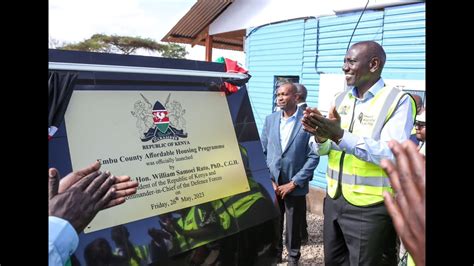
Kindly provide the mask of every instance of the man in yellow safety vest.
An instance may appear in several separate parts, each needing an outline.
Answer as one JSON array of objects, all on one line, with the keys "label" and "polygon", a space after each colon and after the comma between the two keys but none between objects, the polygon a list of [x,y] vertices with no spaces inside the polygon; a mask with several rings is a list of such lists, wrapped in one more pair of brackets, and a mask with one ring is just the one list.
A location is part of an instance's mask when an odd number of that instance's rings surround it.
[{"label": "man in yellow safety vest", "polygon": [[387,144],[392,138],[400,142],[408,139],[413,126],[416,113],[415,103],[411,97],[397,88],[385,83],[381,76],[386,57],[385,50],[377,43],[369,40],[353,44],[346,53],[342,69],[349,89],[336,95],[327,118],[315,108],[305,111],[303,123],[305,130],[313,134],[310,144],[314,152],[320,155],[328,155],[328,167],[326,175],[327,185],[327,193],[324,203],[324,253],[326,265],[397,265],[397,238],[392,221],[384,205],[383,191],[393,193],[388,177],[380,165],[382,159],[394,160],[393,154]]}]

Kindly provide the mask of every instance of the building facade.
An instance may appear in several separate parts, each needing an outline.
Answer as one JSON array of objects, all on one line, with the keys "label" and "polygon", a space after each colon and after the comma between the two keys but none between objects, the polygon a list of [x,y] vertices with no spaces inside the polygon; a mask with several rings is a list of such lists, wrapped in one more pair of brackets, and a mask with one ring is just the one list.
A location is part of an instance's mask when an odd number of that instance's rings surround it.
[{"label": "building facade", "polygon": [[[274,95],[275,83],[282,78],[289,78],[305,85],[308,90],[307,102],[309,106],[318,106],[320,100],[320,84],[321,76],[325,74],[342,74],[343,58],[349,45],[360,41],[371,40],[378,42],[383,46],[387,54],[387,60],[382,75],[386,79],[420,81],[424,84],[425,74],[425,3],[419,3],[372,10],[359,11],[323,17],[310,17],[279,22],[248,29],[245,46],[247,70],[253,75],[248,84],[248,90],[255,119],[260,134],[266,118],[274,109]],[[327,156],[322,156],[311,183],[312,187],[326,189],[325,173],[327,166]],[[353,31],[359,19],[359,23],[355,31]]]}]

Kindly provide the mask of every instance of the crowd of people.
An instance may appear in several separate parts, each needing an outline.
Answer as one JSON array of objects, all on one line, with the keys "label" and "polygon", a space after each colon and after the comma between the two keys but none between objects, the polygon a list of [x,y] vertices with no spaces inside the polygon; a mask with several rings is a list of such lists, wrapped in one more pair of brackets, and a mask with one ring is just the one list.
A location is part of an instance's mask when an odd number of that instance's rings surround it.
[{"label": "crowd of people", "polygon": [[[364,41],[353,44],[347,51],[342,68],[349,89],[335,95],[327,116],[323,115],[319,109],[308,107],[306,103],[307,92],[305,86],[287,81],[280,83],[275,93],[278,110],[266,117],[261,136],[262,145],[281,215],[277,225],[279,240],[275,247],[275,262],[282,262],[283,244],[288,252],[288,265],[298,265],[301,256],[300,249],[308,236],[306,221],[306,196],[309,191],[309,185],[321,156],[328,155],[328,167],[326,173],[327,189],[323,204],[324,222],[323,232],[325,265],[396,265],[400,262],[399,238],[407,251],[407,265],[425,265],[425,125],[425,111],[420,97],[411,95],[385,82],[381,75],[386,59],[385,51],[377,42]],[[58,171],[52,167],[49,171],[49,222],[49,265],[66,265],[78,244],[77,233],[81,232],[100,210],[122,204],[127,196],[136,193],[138,184],[127,176],[115,176],[107,171],[99,171],[101,165],[97,161],[86,168],[73,172],[60,180]],[[115,228],[114,239],[121,246],[128,247],[126,228]],[[142,260],[143,252],[136,250],[132,258],[138,262]],[[94,245],[108,247],[98,240]]]}]

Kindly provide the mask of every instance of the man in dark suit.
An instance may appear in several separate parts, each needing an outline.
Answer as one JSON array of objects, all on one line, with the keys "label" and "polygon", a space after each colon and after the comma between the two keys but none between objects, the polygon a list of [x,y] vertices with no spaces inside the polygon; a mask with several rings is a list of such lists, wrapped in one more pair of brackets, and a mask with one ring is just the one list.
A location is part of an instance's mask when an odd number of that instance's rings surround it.
[{"label": "man in dark suit", "polygon": [[[288,261],[289,265],[297,264],[300,257],[301,235],[300,236],[305,199],[305,196],[308,192],[308,183],[319,161],[319,157],[312,152],[308,144],[310,135],[303,130],[300,122],[303,115],[303,111],[297,107],[297,88],[293,83],[285,82],[279,85],[277,92],[277,103],[280,108],[280,110],[266,117],[264,126],[261,138],[264,152],[266,156],[267,165],[270,171],[272,181],[280,208],[282,215],[284,212],[286,219],[286,245],[288,252]],[[277,247],[277,257],[281,262],[281,253],[284,245],[281,238]],[[280,236],[283,232],[283,214],[280,223]]]}]

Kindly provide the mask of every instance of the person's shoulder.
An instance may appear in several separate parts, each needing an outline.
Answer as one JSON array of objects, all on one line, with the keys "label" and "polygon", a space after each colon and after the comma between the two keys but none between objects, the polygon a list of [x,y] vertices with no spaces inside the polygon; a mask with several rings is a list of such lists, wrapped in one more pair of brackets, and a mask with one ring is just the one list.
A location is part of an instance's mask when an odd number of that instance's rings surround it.
[{"label": "person's shoulder", "polygon": [[333,101],[339,97],[340,95],[344,94],[350,90],[343,90],[345,91],[340,91],[335,93],[332,99]]},{"label": "person's shoulder", "polygon": [[[403,87],[400,86],[400,85],[393,83],[389,81],[388,82],[384,80],[383,81],[383,85],[380,89],[380,91],[385,90],[383,91],[388,91],[395,90],[396,92],[405,94],[409,95],[409,93],[404,91],[403,92]],[[404,97],[405,97],[405,95],[401,96]]]},{"label": "person's shoulder", "polygon": [[405,104],[414,106],[416,109],[416,103],[412,96],[407,92],[401,90],[399,94],[401,95],[399,100],[400,104],[401,105]]},{"label": "person's shoulder", "polygon": [[275,119],[279,117],[280,115],[281,117],[281,113],[282,111],[280,110],[278,111],[276,111],[266,116],[266,119]]},{"label": "person's shoulder", "polygon": [[400,98],[400,101],[403,102],[407,101],[407,99],[412,99],[412,102],[415,103],[414,99],[409,95],[411,94],[405,91],[398,85],[394,85],[390,83],[384,83],[384,85],[380,90],[380,92],[383,91],[388,94],[394,91],[398,94],[398,97],[396,98]]}]

